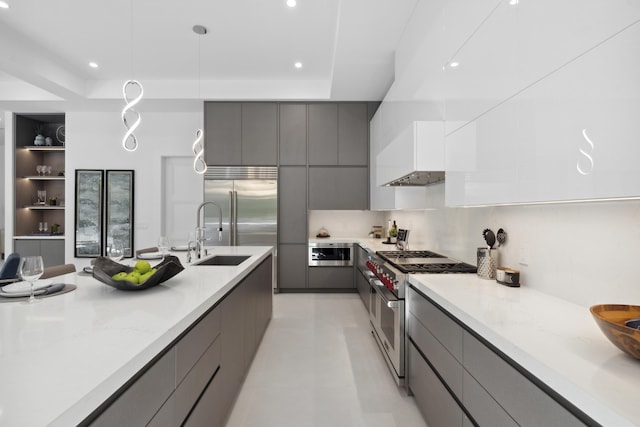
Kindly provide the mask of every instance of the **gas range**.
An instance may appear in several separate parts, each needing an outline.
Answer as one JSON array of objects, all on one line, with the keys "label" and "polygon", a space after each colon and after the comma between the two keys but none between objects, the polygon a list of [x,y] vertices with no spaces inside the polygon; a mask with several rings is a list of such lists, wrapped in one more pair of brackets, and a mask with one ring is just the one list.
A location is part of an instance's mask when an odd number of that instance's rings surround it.
[{"label": "gas range", "polygon": [[476,273],[478,269],[474,266],[427,250],[406,250],[404,251],[380,251],[376,252],[376,256],[367,263],[368,267],[386,287],[390,291],[399,299],[404,299],[404,284],[406,274],[418,274],[422,273],[431,274],[443,274]]}]

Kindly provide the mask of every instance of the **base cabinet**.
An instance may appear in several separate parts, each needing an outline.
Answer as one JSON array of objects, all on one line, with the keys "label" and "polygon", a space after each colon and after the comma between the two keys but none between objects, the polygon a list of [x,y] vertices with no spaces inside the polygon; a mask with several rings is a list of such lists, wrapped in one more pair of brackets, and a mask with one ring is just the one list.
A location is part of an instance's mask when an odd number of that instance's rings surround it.
[{"label": "base cabinet", "polygon": [[519,370],[488,346],[475,337],[463,324],[444,311],[413,287],[409,287],[407,298],[409,307],[408,320],[409,353],[408,358],[408,385],[429,426],[465,424],[469,422],[481,426],[506,426],[529,425],[562,426],[585,426],[583,422]]},{"label": "base cabinet", "polygon": [[64,251],[64,239],[15,239],[14,244],[15,252],[19,253],[22,257],[29,256],[43,256],[44,268],[52,266],[65,264]]},{"label": "base cabinet", "polygon": [[268,257],[247,276],[214,307],[189,328],[187,332],[159,356],[156,361],[133,379],[126,389],[119,393],[105,409],[84,421],[80,426],[146,425],[156,427],[188,426],[193,427],[223,427],[229,414],[272,315],[272,257]]},{"label": "base cabinet", "polygon": [[354,272],[353,267],[309,267],[308,275],[309,283],[309,288],[316,289],[355,289],[354,278]]}]

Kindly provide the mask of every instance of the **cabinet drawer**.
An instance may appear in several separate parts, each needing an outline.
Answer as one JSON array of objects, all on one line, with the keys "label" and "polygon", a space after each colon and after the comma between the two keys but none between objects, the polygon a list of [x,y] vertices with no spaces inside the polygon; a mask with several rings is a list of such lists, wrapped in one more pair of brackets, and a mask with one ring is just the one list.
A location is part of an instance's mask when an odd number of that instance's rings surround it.
[{"label": "cabinet drawer", "polygon": [[407,345],[408,353],[408,365],[409,388],[413,393],[418,406],[429,427],[437,427],[441,426],[448,427],[462,426],[465,418],[462,410],[458,404],[448,392],[419,353],[411,342]]},{"label": "cabinet drawer", "polygon": [[495,427],[510,426],[516,426],[518,425],[505,411],[482,387],[468,372],[464,371],[463,378],[463,397],[462,401],[464,406],[474,419],[480,426],[491,426]]},{"label": "cabinet drawer", "polygon": [[309,288],[325,288],[329,289],[334,288],[355,288],[354,279],[354,272],[353,267],[309,267],[308,279],[309,281]]},{"label": "cabinet drawer", "polygon": [[174,367],[175,363],[175,350],[172,349],[165,354],[121,395],[90,425],[95,426],[105,426],[146,425],[171,394],[175,387]]},{"label": "cabinet drawer", "polygon": [[463,372],[462,366],[445,348],[417,319],[414,315],[410,313],[409,318],[408,333],[415,344],[422,352],[429,361],[433,367],[459,399],[462,399],[463,382],[462,378]]},{"label": "cabinet drawer", "polygon": [[219,309],[215,309],[210,312],[193,327],[176,345],[176,385],[180,383],[198,360],[220,333],[221,325],[221,317]]},{"label": "cabinet drawer", "polygon": [[181,425],[201,395],[216,372],[220,365],[221,357],[221,340],[217,338],[208,348],[182,382],[149,424],[148,427],[171,427]]},{"label": "cabinet drawer", "polygon": [[509,414],[519,425],[572,426],[584,425],[568,411],[490,349],[470,334],[464,331],[464,365],[466,369],[484,388]]},{"label": "cabinet drawer", "polygon": [[462,362],[462,345],[463,341],[462,336],[463,329],[439,309],[409,286],[408,291],[409,310],[432,334],[458,361]]}]

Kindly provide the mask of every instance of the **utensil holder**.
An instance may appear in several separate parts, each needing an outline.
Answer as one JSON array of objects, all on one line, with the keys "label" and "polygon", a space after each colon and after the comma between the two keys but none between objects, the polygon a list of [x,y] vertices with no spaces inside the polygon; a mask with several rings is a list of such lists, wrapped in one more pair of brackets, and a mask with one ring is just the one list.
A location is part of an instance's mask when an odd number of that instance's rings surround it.
[{"label": "utensil holder", "polygon": [[498,249],[490,249],[486,247],[482,247],[477,249],[477,274],[480,278],[485,279],[496,279],[496,271],[498,263]]}]

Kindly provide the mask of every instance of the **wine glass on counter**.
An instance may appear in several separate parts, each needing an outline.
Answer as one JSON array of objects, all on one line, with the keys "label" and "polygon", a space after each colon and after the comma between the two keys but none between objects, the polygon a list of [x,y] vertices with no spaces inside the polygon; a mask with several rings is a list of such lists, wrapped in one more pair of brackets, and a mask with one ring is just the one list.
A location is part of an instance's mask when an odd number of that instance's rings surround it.
[{"label": "wine glass on counter", "polygon": [[163,259],[167,254],[168,256],[168,250],[170,247],[169,239],[165,236],[160,236],[159,240],[158,241],[158,249],[161,254]]},{"label": "wine glass on counter", "polygon": [[34,282],[39,279],[42,275],[44,271],[43,260],[41,256],[29,256],[22,258],[19,270],[21,279],[30,283],[30,296],[28,302],[31,303],[35,302],[34,287]]},{"label": "wine glass on counter", "polygon": [[124,255],[124,248],[122,243],[116,241],[107,246],[107,255],[112,261],[117,262],[121,261],[123,259]]}]

